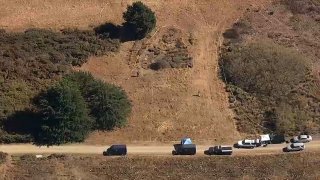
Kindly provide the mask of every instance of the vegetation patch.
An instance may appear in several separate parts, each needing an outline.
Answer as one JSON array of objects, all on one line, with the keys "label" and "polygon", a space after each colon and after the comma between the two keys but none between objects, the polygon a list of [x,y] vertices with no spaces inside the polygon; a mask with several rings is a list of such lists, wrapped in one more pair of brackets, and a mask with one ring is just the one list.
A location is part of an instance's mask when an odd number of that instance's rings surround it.
[{"label": "vegetation patch", "polygon": [[156,17],[154,12],[140,1],[138,1],[127,7],[127,11],[123,13],[123,17],[126,22],[125,25],[131,27],[131,29],[135,32],[135,36],[137,39],[141,39],[145,37],[156,27]]},{"label": "vegetation patch", "polygon": [[317,129],[319,116],[317,112],[320,98],[314,94],[317,83],[313,77],[307,59],[292,50],[283,47],[270,42],[257,42],[246,45],[234,46],[231,51],[225,51],[221,58],[220,62],[222,75],[228,84],[228,90],[230,93],[230,102],[237,115],[238,127],[241,131],[253,133],[266,132],[273,132],[291,134],[298,132],[305,132],[310,133]]},{"label": "vegetation patch", "polygon": [[137,40],[140,40],[148,36],[156,26],[156,17],[154,12],[147,6],[140,1],[138,1],[127,7],[127,11],[123,13],[123,18],[125,22],[121,25],[116,25],[112,23],[108,22],[99,26],[94,29],[96,33],[105,37],[113,39],[118,39],[122,42]]},{"label": "vegetation patch", "polygon": [[87,104],[90,112],[90,116],[94,118],[94,123],[93,128],[96,130],[112,130],[115,128],[119,128],[125,125],[128,117],[131,111],[131,103],[125,92],[121,88],[111,84],[106,83],[100,80],[95,79],[91,74],[84,72],[75,72],[68,75],[63,79],[74,82],[78,85],[79,89]]},{"label": "vegetation patch", "polygon": [[192,57],[190,57],[188,48],[191,44],[190,42],[183,38],[183,34],[182,31],[174,28],[169,28],[158,42],[157,45],[149,48],[147,54],[146,54],[148,61],[152,61],[149,67],[154,70],[158,70],[168,68],[184,68],[193,67],[193,61]]},{"label": "vegetation patch", "polygon": [[283,0],[284,4],[288,6],[292,13],[297,14],[320,14],[320,1],[318,0]]},{"label": "vegetation patch", "polygon": [[[66,142],[81,142],[92,128],[94,124],[82,123],[82,119],[90,121],[87,105],[77,83],[69,82],[65,83],[59,82],[60,85],[51,86],[60,80],[62,77],[71,72],[72,66],[79,66],[86,62],[89,56],[96,56],[103,55],[109,52],[116,52],[120,45],[118,40],[112,40],[105,36],[98,34],[92,30],[84,31],[67,29],[57,32],[41,29],[30,29],[23,32],[14,32],[6,33],[3,29],[0,33],[0,123],[1,129],[0,140],[1,143],[25,143],[35,140],[40,143],[54,144],[58,144]],[[51,142],[44,138],[50,133],[55,134],[55,137],[49,137]],[[74,113],[72,108],[82,110]],[[39,96],[40,91],[44,92]],[[62,127],[67,129],[58,129]],[[61,108],[64,104],[65,108]]]},{"label": "vegetation patch", "polygon": [[33,142],[33,136],[29,134],[10,134],[6,132],[1,132],[0,135],[0,143],[8,144],[15,143],[28,143]]},{"label": "vegetation patch", "polygon": [[262,9],[250,11],[245,15],[244,19],[237,23],[224,34],[225,40],[221,53],[220,64],[221,76],[227,84],[230,106],[236,114],[238,128],[241,132],[250,133],[272,132],[290,135],[300,133],[318,133],[320,129],[320,106],[319,75],[317,68],[319,65],[319,38],[320,40],[319,22],[317,22],[319,1],[308,0],[304,1],[298,0],[282,1],[282,3],[275,3],[266,9]]},{"label": "vegetation patch", "polygon": [[111,130],[124,126],[131,111],[131,103],[126,94],[121,88],[101,81],[94,78],[91,74],[84,72],[74,72],[67,75],[47,90],[42,92],[34,98],[35,111],[26,111],[16,112],[12,117],[8,117],[3,123],[5,132],[1,135],[0,142],[5,143],[24,143],[33,141],[36,145],[57,145],[75,142],[83,142],[89,133],[94,130]]},{"label": "vegetation patch", "polygon": [[60,32],[54,32],[42,29],[29,29],[22,33],[7,33],[1,30],[0,37],[0,112],[0,118],[5,118],[14,112],[30,107],[30,99],[41,90],[47,88],[51,83],[70,71],[72,65],[82,65],[90,55],[102,55],[111,51],[117,51],[119,45],[118,41],[107,39],[103,39],[96,35],[94,31],[64,30]]},{"label": "vegetation patch", "polygon": [[41,95],[39,98],[38,108],[41,115],[41,118],[39,124],[39,130],[35,136],[35,140],[36,144],[43,145],[48,145],[63,144],[69,142],[82,142],[86,137],[90,131],[92,126],[92,120],[88,114],[89,111],[86,104],[84,99],[81,95],[78,85],[71,81],[63,80],[56,85],[48,89],[45,94]]}]

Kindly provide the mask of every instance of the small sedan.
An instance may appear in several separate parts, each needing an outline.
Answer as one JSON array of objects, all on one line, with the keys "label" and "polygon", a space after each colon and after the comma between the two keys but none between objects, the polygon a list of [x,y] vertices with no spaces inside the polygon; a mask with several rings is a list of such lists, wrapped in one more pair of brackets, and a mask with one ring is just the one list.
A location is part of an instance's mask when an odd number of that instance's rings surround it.
[{"label": "small sedan", "polygon": [[292,142],[295,143],[307,143],[311,141],[312,141],[312,137],[309,135],[301,135],[293,137]]},{"label": "small sedan", "polygon": [[302,143],[291,143],[291,144],[284,148],[283,147],[283,152],[290,152],[299,151],[303,151],[305,149],[305,145]]}]

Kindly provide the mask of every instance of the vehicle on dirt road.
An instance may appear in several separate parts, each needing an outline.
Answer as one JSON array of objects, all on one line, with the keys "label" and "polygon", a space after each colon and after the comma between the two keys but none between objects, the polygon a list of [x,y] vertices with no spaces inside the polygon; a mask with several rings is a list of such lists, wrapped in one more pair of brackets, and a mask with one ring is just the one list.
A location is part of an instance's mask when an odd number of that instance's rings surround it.
[{"label": "vehicle on dirt road", "polygon": [[195,155],[196,153],[196,145],[192,143],[191,139],[189,138],[183,138],[180,143],[181,144],[174,144],[173,147],[174,145],[174,150],[172,151],[172,155]]},{"label": "vehicle on dirt road", "polygon": [[206,151],[205,152],[206,155],[232,155],[233,149],[232,151],[232,147],[228,146],[224,146],[218,145],[220,146],[208,147],[210,148]]},{"label": "vehicle on dirt road", "polygon": [[307,143],[311,141],[312,141],[312,137],[309,135],[298,135],[300,136],[296,136],[291,139],[291,142],[296,143]]},{"label": "vehicle on dirt road", "polygon": [[305,147],[304,143],[291,143],[291,144],[284,148],[283,147],[283,152],[291,152],[298,151],[302,151],[306,148]]},{"label": "vehicle on dirt road", "polygon": [[126,145],[113,145],[111,146],[105,151],[103,153],[104,156],[123,156],[127,155],[127,149]]},{"label": "vehicle on dirt road", "polygon": [[250,140],[246,139],[244,140],[238,141],[234,146],[234,147],[239,148],[243,148],[252,149],[258,146],[256,144],[256,140]]}]

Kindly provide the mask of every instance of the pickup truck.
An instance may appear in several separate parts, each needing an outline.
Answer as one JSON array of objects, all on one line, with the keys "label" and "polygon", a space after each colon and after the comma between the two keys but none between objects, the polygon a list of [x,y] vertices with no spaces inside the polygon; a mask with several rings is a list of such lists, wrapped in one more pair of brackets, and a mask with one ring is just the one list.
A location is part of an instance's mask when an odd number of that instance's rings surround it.
[{"label": "pickup truck", "polygon": [[218,145],[220,146],[209,147],[209,148],[205,153],[205,154],[210,155],[232,155],[233,149],[232,151],[232,147],[228,146],[224,146]]}]

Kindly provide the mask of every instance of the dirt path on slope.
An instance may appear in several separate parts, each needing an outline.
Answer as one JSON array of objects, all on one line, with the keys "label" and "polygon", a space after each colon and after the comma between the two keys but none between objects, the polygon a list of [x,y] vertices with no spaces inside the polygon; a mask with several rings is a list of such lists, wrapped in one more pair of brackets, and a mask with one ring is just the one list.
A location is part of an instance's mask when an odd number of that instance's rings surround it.
[{"label": "dirt path on slope", "polygon": [[[62,146],[42,147],[38,147],[33,145],[27,144],[22,145],[0,145],[0,151],[5,152],[9,154],[50,154],[54,153],[63,154],[101,154],[108,147],[104,146],[82,145],[66,145]],[[127,147],[128,151],[128,155],[154,155],[158,156],[163,155],[170,155],[173,149],[173,145],[154,145],[150,146],[134,145],[128,145]],[[266,147],[260,147],[253,149],[238,149],[234,148],[234,155],[254,155],[275,154],[279,154],[283,153],[282,150],[283,147],[287,146],[287,144],[273,144]],[[309,152],[320,151],[320,141],[312,141],[314,142],[307,143],[305,151]],[[208,149],[211,145],[197,145],[197,156],[204,156],[204,151]]]}]

